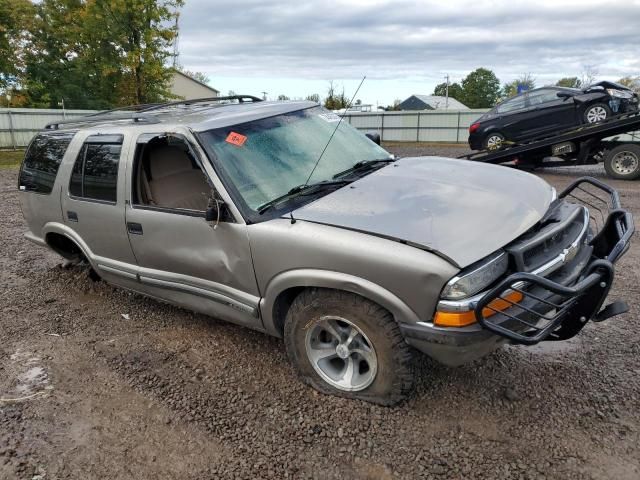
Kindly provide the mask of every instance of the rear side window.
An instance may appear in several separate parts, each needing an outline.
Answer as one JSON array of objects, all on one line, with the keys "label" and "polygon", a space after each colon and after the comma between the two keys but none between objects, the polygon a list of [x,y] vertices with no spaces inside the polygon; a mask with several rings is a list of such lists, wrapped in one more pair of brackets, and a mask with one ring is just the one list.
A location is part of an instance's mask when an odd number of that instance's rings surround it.
[{"label": "rear side window", "polygon": [[60,164],[69,145],[75,133],[51,134],[46,133],[36,136],[32,141],[25,156],[21,169],[19,177],[19,190],[47,194],[51,193]]},{"label": "rear side window", "polygon": [[69,187],[69,193],[74,197],[115,203],[117,199],[117,189],[118,169],[122,146],[122,135],[107,135],[89,137],[83,146],[77,158],[72,171]]}]

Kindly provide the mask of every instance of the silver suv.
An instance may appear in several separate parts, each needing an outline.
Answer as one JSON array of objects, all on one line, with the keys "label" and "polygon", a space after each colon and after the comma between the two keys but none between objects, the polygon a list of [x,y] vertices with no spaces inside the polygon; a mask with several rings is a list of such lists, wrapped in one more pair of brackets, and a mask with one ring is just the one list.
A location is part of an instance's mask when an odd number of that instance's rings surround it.
[{"label": "silver suv", "polygon": [[626,251],[634,227],[631,215],[621,208],[617,192],[594,179],[580,179],[559,195],[541,178],[509,168],[434,157],[397,159],[339,117],[310,102],[263,102],[251,97],[241,96],[173,103],[105,113],[48,126],[31,141],[19,175],[20,202],[29,228],[27,238],[72,260],[88,262],[95,273],[111,284],[283,338],[288,356],[303,381],[322,392],[391,405],[412,391],[414,348],[447,365],[458,365],[484,356],[506,342],[528,345],[547,340],[562,340],[576,335],[590,319],[599,321],[627,310],[621,302],[602,307],[611,285],[616,260]]}]

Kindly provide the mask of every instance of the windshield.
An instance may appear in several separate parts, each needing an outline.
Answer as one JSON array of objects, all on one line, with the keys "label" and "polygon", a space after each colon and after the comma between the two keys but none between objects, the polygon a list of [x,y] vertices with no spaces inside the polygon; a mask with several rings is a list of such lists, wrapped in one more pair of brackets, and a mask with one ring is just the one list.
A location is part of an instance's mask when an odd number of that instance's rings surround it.
[{"label": "windshield", "polygon": [[[261,206],[286,194],[294,188],[305,183],[338,123],[340,117],[320,107],[314,107],[277,116],[205,132],[200,136],[205,145],[213,152],[227,179],[231,181],[248,208],[255,211]],[[310,184],[333,179],[333,176],[350,168],[357,162],[390,159],[391,155],[343,120],[340,125],[308,183]]]}]

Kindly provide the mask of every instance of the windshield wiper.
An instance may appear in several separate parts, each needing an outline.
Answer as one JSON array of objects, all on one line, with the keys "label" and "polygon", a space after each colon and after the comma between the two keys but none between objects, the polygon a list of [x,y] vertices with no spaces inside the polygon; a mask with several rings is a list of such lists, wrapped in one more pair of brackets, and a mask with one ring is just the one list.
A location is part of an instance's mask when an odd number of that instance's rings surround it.
[{"label": "windshield wiper", "polygon": [[290,189],[287,193],[265,203],[257,208],[257,212],[261,215],[278,204],[301,195],[309,195],[317,192],[329,187],[340,186],[345,185],[352,182],[349,180],[328,180],[310,184],[301,184]]},{"label": "windshield wiper", "polygon": [[397,159],[393,158],[387,158],[383,159],[376,159],[372,160],[360,161],[356,163],[351,167],[334,175],[333,178],[335,179],[346,176],[352,173],[357,172],[364,172],[380,166],[383,164],[394,162]]}]

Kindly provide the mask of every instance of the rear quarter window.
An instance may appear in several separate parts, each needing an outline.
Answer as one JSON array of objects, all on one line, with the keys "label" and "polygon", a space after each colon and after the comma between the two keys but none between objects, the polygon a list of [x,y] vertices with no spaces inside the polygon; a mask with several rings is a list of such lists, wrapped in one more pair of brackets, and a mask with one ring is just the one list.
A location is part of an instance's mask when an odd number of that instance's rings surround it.
[{"label": "rear quarter window", "polygon": [[32,141],[26,153],[25,158],[22,164],[19,177],[19,190],[44,194],[51,193],[57,174],[60,164],[69,145],[75,133],[58,133],[56,134],[41,134],[36,136]]}]

